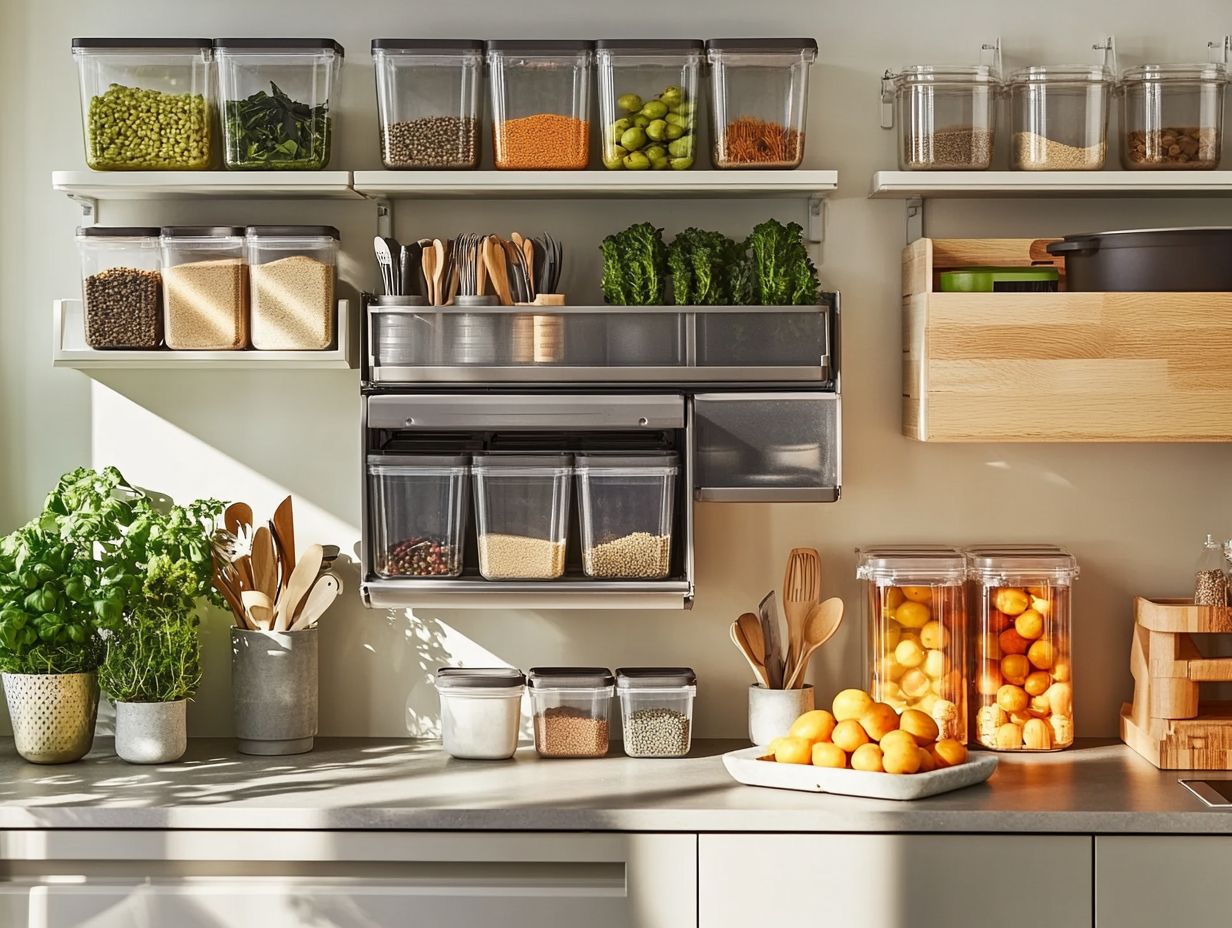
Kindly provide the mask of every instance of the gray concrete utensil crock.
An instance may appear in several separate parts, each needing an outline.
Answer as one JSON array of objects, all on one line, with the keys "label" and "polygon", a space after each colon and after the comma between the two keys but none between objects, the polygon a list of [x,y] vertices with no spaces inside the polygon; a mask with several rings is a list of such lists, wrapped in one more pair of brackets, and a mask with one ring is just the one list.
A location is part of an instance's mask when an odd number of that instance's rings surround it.
[{"label": "gray concrete utensil crock", "polygon": [[186,699],[164,702],[115,702],[115,747],[117,755],[126,762],[136,764],[154,764],[175,762],[183,756],[187,748]]},{"label": "gray concrete utensil crock", "polygon": [[802,714],[814,708],[814,687],[810,684],[800,689],[769,689],[754,683],[749,690],[749,739],[755,745],[765,745],[775,738],[787,735],[790,726]]},{"label": "gray concrete utensil crock", "polygon": [[3,673],[3,682],[18,754],[31,763],[42,764],[60,764],[78,761],[90,751],[93,743],[99,695],[97,677],[94,672],[67,674],[25,674]]},{"label": "gray concrete utensil crock", "polygon": [[318,640],[316,627],[292,632],[274,632],[232,628],[231,632],[233,716],[238,750],[242,753],[258,755],[287,755],[312,751],[318,726]]}]

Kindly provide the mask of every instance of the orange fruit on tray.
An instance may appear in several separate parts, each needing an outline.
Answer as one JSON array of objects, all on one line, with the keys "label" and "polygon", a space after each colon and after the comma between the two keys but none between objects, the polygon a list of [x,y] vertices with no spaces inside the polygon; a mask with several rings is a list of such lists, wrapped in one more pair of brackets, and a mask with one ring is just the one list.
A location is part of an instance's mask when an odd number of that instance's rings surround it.
[{"label": "orange fruit on tray", "polygon": [[899,716],[892,706],[885,703],[875,703],[859,720],[860,724],[870,738],[874,741],[880,741],[885,734],[899,728]]},{"label": "orange fruit on tray", "polygon": [[853,752],[862,745],[869,742],[868,734],[857,720],[847,719],[837,724],[832,734],[832,742],[848,753]]},{"label": "orange fruit on tray", "polygon": [[871,743],[866,743],[857,748],[851,755],[850,764],[852,769],[870,772],[883,772],[882,753],[881,749],[878,745]]},{"label": "orange fruit on tray", "polygon": [[812,760],[812,744],[805,739],[789,736],[781,739],[777,745],[774,756],[776,761],[780,763],[799,764],[810,764]]},{"label": "orange fruit on tray", "polygon": [[812,765],[819,767],[842,768],[847,767],[847,754],[835,744],[828,742],[820,742],[813,745],[811,756]]},{"label": "orange fruit on tray", "polygon": [[822,709],[816,709],[806,712],[798,717],[789,730],[788,735],[805,739],[812,744],[829,741],[836,723],[834,716],[829,711]]}]

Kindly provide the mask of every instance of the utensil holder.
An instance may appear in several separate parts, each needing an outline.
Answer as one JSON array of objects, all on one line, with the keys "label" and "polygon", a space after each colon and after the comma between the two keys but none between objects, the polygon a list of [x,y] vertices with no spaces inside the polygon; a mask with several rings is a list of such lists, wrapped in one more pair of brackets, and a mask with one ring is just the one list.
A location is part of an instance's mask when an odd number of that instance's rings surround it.
[{"label": "utensil holder", "polygon": [[[500,317],[491,314],[459,312],[451,319],[452,345],[448,363],[462,365],[491,365],[496,363]],[[489,307],[498,305],[497,297],[490,295],[458,295],[453,302],[458,309]]]},{"label": "utensil holder", "polygon": [[775,738],[787,735],[790,726],[802,714],[815,708],[814,689],[811,684],[799,689],[768,689],[758,684],[752,684],[749,690],[749,739],[755,745],[765,745]]},{"label": "utensil holder", "polygon": [[312,751],[318,726],[318,640],[316,627],[292,632],[257,631],[232,627],[231,632],[233,717],[239,753],[259,755],[287,755]]},{"label": "utensil holder", "polygon": [[92,747],[96,722],[99,691],[96,673],[90,672],[69,674],[3,674],[3,683],[18,754],[29,762],[37,764],[58,764],[75,762],[85,756]]}]

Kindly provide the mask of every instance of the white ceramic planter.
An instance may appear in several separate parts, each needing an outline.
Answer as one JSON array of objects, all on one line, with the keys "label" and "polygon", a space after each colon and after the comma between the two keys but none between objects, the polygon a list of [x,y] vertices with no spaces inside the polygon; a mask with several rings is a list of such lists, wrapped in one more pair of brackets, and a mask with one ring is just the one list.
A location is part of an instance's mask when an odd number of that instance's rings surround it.
[{"label": "white ceramic planter", "polygon": [[75,762],[85,756],[92,748],[99,695],[96,673],[69,674],[3,674],[3,683],[14,734],[16,750],[28,762],[40,764],[58,764]]},{"label": "white ceramic planter", "polygon": [[754,745],[764,746],[775,738],[786,735],[791,725],[801,714],[814,708],[814,690],[811,684],[799,689],[780,690],[763,688],[760,684],[753,684],[749,691],[749,738]]},{"label": "white ceramic planter", "polygon": [[168,702],[115,702],[115,747],[117,755],[127,762],[135,764],[155,764],[172,762],[181,759],[187,748],[186,713],[187,699]]}]

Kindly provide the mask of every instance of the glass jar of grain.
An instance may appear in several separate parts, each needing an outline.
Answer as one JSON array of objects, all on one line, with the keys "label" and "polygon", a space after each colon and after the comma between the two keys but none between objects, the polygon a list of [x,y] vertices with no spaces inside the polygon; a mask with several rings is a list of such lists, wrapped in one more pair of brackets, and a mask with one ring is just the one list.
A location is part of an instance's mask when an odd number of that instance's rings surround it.
[{"label": "glass jar of grain", "polygon": [[989,66],[944,66],[919,65],[906,68],[893,77],[896,117],[899,130],[899,164],[901,170],[987,170],[993,161],[996,124],[996,106],[1001,84],[997,71]]},{"label": "glass jar of grain", "polygon": [[173,350],[234,350],[246,347],[248,336],[248,283],[243,254],[244,228],[228,226],[177,226],[163,228],[160,235],[163,269],[163,307],[165,342]]},{"label": "glass jar of grain", "polygon": [[284,351],[324,350],[332,346],[336,338],[335,299],[335,273],[340,237],[339,230],[330,226],[291,225],[287,226],[249,226],[246,231],[246,255],[249,267],[252,346],[259,350]]},{"label": "glass jar of grain", "polygon": [[1111,71],[1102,66],[1075,65],[1067,66],[1030,67],[1014,73],[1009,84],[1013,129],[1010,163],[1015,170],[1049,171],[1054,170],[1101,170],[1105,166],[1109,101],[1114,81]]}]

